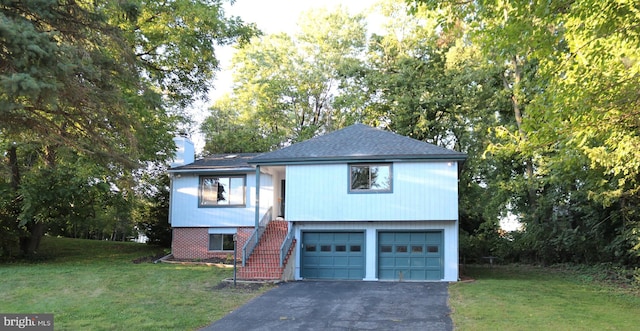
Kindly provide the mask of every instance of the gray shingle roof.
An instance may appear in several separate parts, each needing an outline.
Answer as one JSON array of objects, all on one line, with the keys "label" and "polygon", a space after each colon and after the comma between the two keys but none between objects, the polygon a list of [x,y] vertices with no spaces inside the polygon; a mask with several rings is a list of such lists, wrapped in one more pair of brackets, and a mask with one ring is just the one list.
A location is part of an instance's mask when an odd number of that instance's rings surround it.
[{"label": "gray shingle roof", "polygon": [[221,169],[230,169],[251,168],[254,167],[247,162],[261,153],[237,153],[235,154],[220,154],[210,155],[186,165],[175,167],[170,169],[171,171],[188,170],[198,170]]},{"label": "gray shingle roof", "polygon": [[444,148],[390,132],[360,124],[355,124],[348,127],[286,147],[282,149],[259,155],[250,160],[248,164],[280,164],[325,162],[382,160],[399,159],[407,159],[426,160],[430,159],[462,161],[466,158],[466,154]]}]

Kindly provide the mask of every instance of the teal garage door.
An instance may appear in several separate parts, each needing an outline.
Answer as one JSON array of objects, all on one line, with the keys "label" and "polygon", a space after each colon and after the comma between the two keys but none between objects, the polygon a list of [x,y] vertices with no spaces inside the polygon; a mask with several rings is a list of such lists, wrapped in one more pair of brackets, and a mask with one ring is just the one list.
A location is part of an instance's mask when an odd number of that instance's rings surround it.
[{"label": "teal garage door", "polygon": [[440,280],[444,277],[443,248],[443,236],[442,231],[430,231],[426,232],[380,232],[378,235],[378,278],[382,280]]},{"label": "teal garage door", "polygon": [[301,277],[308,279],[364,279],[365,267],[364,232],[303,232],[302,237]]}]

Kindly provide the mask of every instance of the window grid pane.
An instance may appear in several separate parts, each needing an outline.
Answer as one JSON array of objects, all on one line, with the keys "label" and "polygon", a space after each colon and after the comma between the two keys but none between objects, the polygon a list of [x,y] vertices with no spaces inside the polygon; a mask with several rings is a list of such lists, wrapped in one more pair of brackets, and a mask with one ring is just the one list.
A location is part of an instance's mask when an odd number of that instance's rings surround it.
[{"label": "window grid pane", "polygon": [[210,234],[209,237],[209,250],[213,251],[216,250],[221,250],[222,248],[222,235],[218,234]]},{"label": "window grid pane", "polygon": [[233,251],[234,250],[234,246],[233,235],[231,234],[227,234],[223,235],[223,250],[227,251],[229,250]]}]

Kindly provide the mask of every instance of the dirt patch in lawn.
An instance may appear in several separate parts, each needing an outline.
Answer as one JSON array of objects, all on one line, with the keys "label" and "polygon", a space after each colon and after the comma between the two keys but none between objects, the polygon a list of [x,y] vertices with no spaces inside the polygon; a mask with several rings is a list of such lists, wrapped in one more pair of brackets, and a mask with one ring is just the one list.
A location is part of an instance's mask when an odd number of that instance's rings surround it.
[{"label": "dirt patch in lawn", "polygon": [[146,263],[152,263],[166,255],[163,253],[160,254],[145,256],[134,259],[131,261],[135,264]]},{"label": "dirt patch in lawn", "polygon": [[258,291],[264,288],[277,286],[275,283],[269,282],[257,282],[237,281],[235,286],[233,280],[224,280],[219,283],[215,286],[210,289],[215,290],[213,291],[226,289],[235,290],[239,290],[245,292],[253,292]]},{"label": "dirt patch in lawn", "polygon": [[[201,265],[214,266],[224,268],[233,268],[233,260],[229,261],[229,258],[219,258],[215,257],[204,259],[178,259],[172,256],[174,255],[170,255],[161,259],[158,261],[165,263],[177,264],[192,265]],[[237,264],[239,266],[241,265],[241,261],[238,261]]]}]

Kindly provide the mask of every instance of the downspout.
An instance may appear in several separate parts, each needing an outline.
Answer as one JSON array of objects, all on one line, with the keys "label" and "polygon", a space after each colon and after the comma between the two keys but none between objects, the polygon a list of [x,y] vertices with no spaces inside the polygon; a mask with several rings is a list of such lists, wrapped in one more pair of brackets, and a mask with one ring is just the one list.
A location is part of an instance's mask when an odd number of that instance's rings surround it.
[{"label": "downspout", "polygon": [[168,223],[171,224],[172,224],[172,211],[174,203],[173,202],[174,195],[173,192],[173,187],[174,175],[170,173],[168,175],[170,179],[169,198],[169,206]]},{"label": "downspout", "polygon": [[258,164],[256,167],[256,186],[255,184],[256,190],[255,212],[255,231],[259,231],[260,215],[260,167]]},{"label": "downspout", "polygon": [[172,222],[172,214],[174,203],[174,194],[173,190],[174,184],[174,174],[169,173],[168,175],[170,179],[169,198],[169,205],[168,222],[170,226],[171,230],[170,232],[171,234],[171,242],[170,246],[171,250],[169,255],[166,256],[159,260],[154,261],[154,263],[156,263],[161,260],[169,257],[173,252],[174,234]]}]

